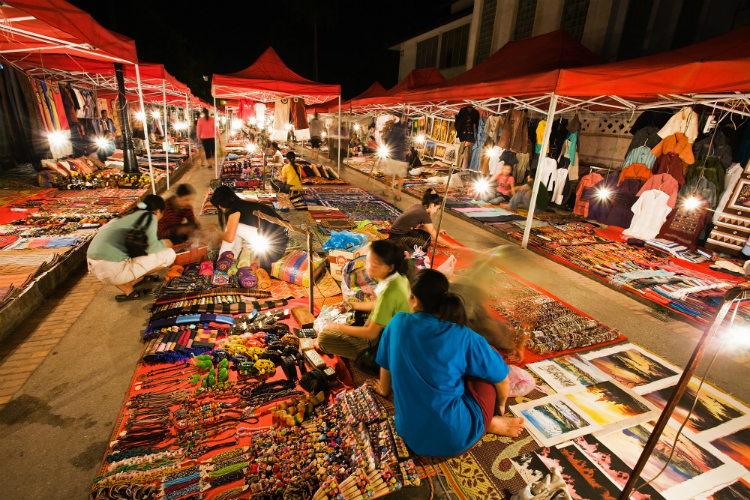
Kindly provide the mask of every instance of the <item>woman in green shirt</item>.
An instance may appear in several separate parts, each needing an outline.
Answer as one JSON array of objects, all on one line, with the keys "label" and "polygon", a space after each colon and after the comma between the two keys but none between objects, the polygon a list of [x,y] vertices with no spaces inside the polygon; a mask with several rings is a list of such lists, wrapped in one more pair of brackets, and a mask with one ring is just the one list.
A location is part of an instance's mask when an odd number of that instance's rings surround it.
[{"label": "woman in green shirt", "polygon": [[[169,240],[159,240],[157,234],[158,220],[162,217],[165,207],[165,202],[160,196],[148,195],[138,206],[138,210],[110,222],[101,228],[92,241],[87,252],[89,270],[103,283],[116,286],[124,294],[114,297],[119,302],[141,298],[148,290],[135,290],[134,286],[142,281],[157,281],[150,274],[174,263],[176,255]],[[138,227],[145,232],[147,239],[146,255],[130,258],[126,244],[128,232]]]},{"label": "woman in green shirt", "polygon": [[325,325],[318,338],[318,347],[326,353],[354,359],[379,338],[380,334],[397,312],[411,312],[408,301],[409,286],[408,279],[400,273],[404,262],[404,251],[388,239],[371,242],[365,263],[365,272],[371,277],[379,281],[375,291],[377,300],[368,302],[346,302],[339,305],[340,310],[352,309],[356,311],[371,312],[365,326],[355,326],[330,323]]}]

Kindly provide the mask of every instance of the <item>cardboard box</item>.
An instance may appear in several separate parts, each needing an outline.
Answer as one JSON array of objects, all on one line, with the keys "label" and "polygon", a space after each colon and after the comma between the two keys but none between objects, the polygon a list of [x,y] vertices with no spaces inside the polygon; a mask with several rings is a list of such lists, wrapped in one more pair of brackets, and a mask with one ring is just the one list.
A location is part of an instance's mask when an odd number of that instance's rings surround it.
[{"label": "cardboard box", "polygon": [[339,282],[343,280],[342,271],[344,266],[349,262],[356,258],[367,254],[369,250],[369,242],[353,252],[349,252],[340,250],[333,250],[328,253],[328,261],[330,265],[330,272],[333,278]]}]

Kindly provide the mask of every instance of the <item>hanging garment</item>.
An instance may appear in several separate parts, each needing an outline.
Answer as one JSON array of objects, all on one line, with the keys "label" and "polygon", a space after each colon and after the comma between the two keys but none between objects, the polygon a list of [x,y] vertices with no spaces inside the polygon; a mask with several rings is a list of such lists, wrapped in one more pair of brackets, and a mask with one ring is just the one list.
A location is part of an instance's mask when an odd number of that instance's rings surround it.
[{"label": "hanging garment", "polygon": [[41,80],[44,98],[45,98],[51,119],[54,124],[55,130],[61,131],[62,129],[61,123],[57,111],[51,86],[51,82],[47,80]]},{"label": "hanging garment", "polygon": [[570,134],[574,134],[580,131],[582,125],[578,116],[577,111],[574,116],[569,122],[566,127],[566,129]]},{"label": "hanging garment", "polygon": [[[290,124],[289,116],[290,110],[290,98],[276,98],[274,106],[274,131],[273,136],[283,135],[283,138],[279,139],[272,138],[272,140],[285,140],[287,135],[286,126]],[[281,134],[277,134],[277,132],[281,132]]]},{"label": "hanging garment", "polygon": [[581,178],[576,189],[576,200],[573,213],[584,217],[588,217],[589,207],[589,198],[592,194],[590,188],[602,180],[604,180],[602,176],[596,173],[590,173]]},{"label": "hanging garment", "polygon": [[692,250],[697,249],[697,240],[706,223],[708,211],[708,202],[699,195],[695,195],[694,198],[699,199],[700,205],[696,208],[690,208],[686,207],[683,200],[678,204],[677,209],[670,213],[665,223],[658,234],[658,238],[667,240],[684,245]]},{"label": "hanging garment", "polygon": [[734,163],[729,168],[726,173],[724,181],[725,187],[724,191],[721,194],[713,218],[714,223],[718,222],[719,219],[735,189],[736,186],[743,172],[742,166],[738,163]]},{"label": "hanging garment", "polygon": [[514,108],[508,111],[507,116],[504,122],[503,127],[502,134],[498,141],[498,145],[503,149],[510,150],[516,153],[528,153],[528,143],[527,112],[520,110]]},{"label": "hanging garment", "polygon": [[[616,193],[619,175],[613,175],[604,179],[589,189],[589,209],[588,218],[604,223],[609,215],[613,205],[614,195]],[[601,193],[608,193],[608,196],[602,196]]]},{"label": "hanging garment", "polygon": [[654,148],[653,147],[652,152],[657,158],[662,155],[668,153],[675,153],[688,165],[693,164],[695,160],[693,153],[692,147],[685,135],[681,133],[677,133],[665,138]]},{"label": "hanging garment", "polygon": [[72,129],[72,123],[78,123],[78,117],[77,119],[72,97],[71,99],[69,88],[61,86],[60,89],[62,100],[66,118]]},{"label": "hanging garment", "polygon": [[480,118],[477,128],[475,146],[474,150],[478,153],[472,155],[471,161],[469,167],[471,170],[480,171],[480,166],[483,156],[481,152],[483,151],[486,140],[485,125],[488,118]]},{"label": "hanging garment", "polygon": [[[525,183],[528,174],[530,162],[530,153],[519,153],[515,155],[515,159],[516,163],[512,165],[513,178],[520,179],[516,182],[521,183]],[[520,177],[515,177],[518,175]]]},{"label": "hanging garment", "polygon": [[683,163],[677,155],[673,153],[669,153],[659,157],[656,161],[653,170],[654,175],[659,174],[668,174],[674,178],[681,188],[686,182],[683,173]]},{"label": "hanging garment", "polygon": [[612,196],[612,207],[607,217],[604,222],[609,225],[625,228],[629,227],[631,223],[633,215],[631,208],[638,200],[638,193],[643,185],[641,181],[634,179],[628,179],[618,185]]},{"label": "hanging garment", "polygon": [[659,129],[654,126],[647,126],[638,130],[634,134],[627,151],[626,156],[629,152],[637,147],[643,146],[647,148],[652,149],[658,145],[663,140],[658,134]]},{"label": "hanging garment", "polygon": [[502,116],[489,116],[485,124],[485,131],[487,138],[491,140],[496,143],[500,134],[502,130]]},{"label": "hanging garment", "polygon": [[541,183],[546,186],[548,191],[551,191],[553,189],[554,181],[554,175],[557,168],[557,162],[551,158],[548,157],[541,159],[539,165],[537,169],[536,175],[541,178]]},{"label": "hanging garment", "polygon": [[[292,123],[296,131],[299,131],[309,129],[306,114],[306,108],[304,99],[295,97],[291,99],[290,107]],[[309,138],[309,130],[308,132],[308,140]]]},{"label": "hanging garment", "polygon": [[668,205],[670,208],[674,208],[677,201],[677,197],[680,187],[676,179],[668,173],[655,175],[645,183],[637,194],[639,196],[643,194],[644,192],[655,189],[665,192],[669,197]]},{"label": "hanging garment", "polygon": [[254,115],[254,102],[248,99],[241,99],[239,105],[238,115],[239,119],[248,122]]},{"label": "hanging garment", "polygon": [[505,164],[505,163],[501,158],[503,151],[501,147],[495,146],[491,148],[486,152],[489,159],[488,164],[489,174],[494,176],[494,173],[498,172],[501,166]]},{"label": "hanging garment", "polygon": [[31,135],[32,147],[35,154],[39,157],[49,153],[49,150],[45,135],[46,129],[40,111],[36,93],[32,88],[29,78],[25,73],[17,73],[18,82],[22,92],[28,113]]},{"label": "hanging garment", "polygon": [[574,132],[569,135],[566,142],[567,145],[564,145],[564,150],[568,150],[566,154],[570,159],[571,163],[577,165],[577,159],[576,155],[577,145],[579,134],[578,132]]},{"label": "hanging garment", "polygon": [[653,173],[646,165],[635,163],[628,166],[621,171],[620,178],[618,184],[623,182],[629,179],[635,179],[643,183],[645,182],[653,176]]},{"label": "hanging garment", "polygon": [[724,191],[724,168],[719,159],[715,157],[707,157],[695,163],[689,167],[686,179],[688,181],[701,176],[705,177],[713,182],[716,186],[717,193]]},{"label": "hanging garment", "polygon": [[695,160],[700,160],[710,156],[718,157],[725,169],[730,167],[733,158],[732,149],[728,142],[726,137],[722,131],[718,131],[715,135],[711,134],[693,144],[692,148]]},{"label": "hanging garment", "polygon": [[632,207],[633,216],[631,224],[622,234],[628,236],[644,240],[654,239],[659,233],[663,225],[672,209],[668,205],[669,196],[665,193],[659,190],[651,190],[643,193]]},{"label": "hanging garment", "polygon": [[456,166],[460,168],[468,168],[469,162],[471,161],[474,149],[473,144],[468,142],[461,142],[459,146],[456,161]]},{"label": "hanging garment", "polygon": [[30,117],[25,97],[18,79],[20,77],[22,78],[26,76],[9,66],[5,66],[5,83],[8,90],[8,97],[18,129],[20,142],[18,145],[22,155],[15,159],[19,162],[30,162],[36,160],[37,156],[34,151]]},{"label": "hanging garment", "polygon": [[558,168],[554,174],[554,185],[552,197],[549,200],[558,205],[563,204],[564,194],[564,190],[565,186],[569,184],[568,176],[569,172],[567,168]]},{"label": "hanging garment", "polygon": [[458,139],[462,142],[467,142],[476,143],[476,134],[480,116],[478,111],[473,106],[465,106],[459,110],[455,118],[455,127]]},{"label": "hanging garment", "polygon": [[684,134],[691,145],[697,139],[699,132],[699,116],[689,107],[684,107],[670,118],[665,126],[659,130],[659,135],[664,138],[677,133]]},{"label": "hanging garment", "polygon": [[649,148],[640,145],[639,147],[632,149],[627,155],[623,164],[623,168],[624,168],[634,163],[638,163],[646,165],[651,170],[656,160],[656,157]]},{"label": "hanging garment", "polygon": [[266,105],[262,103],[257,103],[254,105],[255,117],[257,122],[259,126],[265,123]]},{"label": "hanging garment", "polygon": [[705,177],[698,177],[688,181],[680,190],[678,194],[678,198],[683,197],[687,197],[695,195],[699,195],[708,201],[711,208],[715,208],[717,204],[717,192],[715,183]]},{"label": "hanging garment", "polygon": [[[534,152],[538,155],[541,151],[542,143],[543,141],[544,133],[546,126],[546,120],[540,120],[536,128],[535,133],[536,140],[534,148]],[[549,141],[547,145],[547,149],[545,155],[549,153]]]}]

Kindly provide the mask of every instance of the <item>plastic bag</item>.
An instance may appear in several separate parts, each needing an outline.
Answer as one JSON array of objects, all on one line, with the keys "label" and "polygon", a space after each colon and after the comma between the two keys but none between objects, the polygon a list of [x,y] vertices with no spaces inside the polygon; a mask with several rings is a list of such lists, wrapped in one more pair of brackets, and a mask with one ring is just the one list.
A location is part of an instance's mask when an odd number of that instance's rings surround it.
[{"label": "plastic bag", "polygon": [[510,370],[508,375],[510,388],[509,397],[521,397],[530,393],[536,386],[534,378],[526,371],[514,365],[509,365]]},{"label": "plastic bag", "polygon": [[347,324],[352,324],[354,321],[354,312],[352,311],[341,313],[337,307],[329,306],[324,306],[319,315],[315,320],[313,324],[313,329],[318,333],[322,332],[323,327],[328,323]]},{"label": "plastic bag", "polygon": [[363,302],[370,301],[374,301],[376,297],[374,290],[379,282],[369,277],[364,269],[366,256],[360,256],[347,263],[342,270],[342,277],[341,287],[344,300],[356,299]]},{"label": "plastic bag", "polygon": [[363,234],[346,231],[337,231],[333,230],[331,233],[331,237],[322,245],[323,251],[340,250],[345,250],[351,252],[367,244],[368,240],[367,236]]},{"label": "plastic bag", "polygon": [[449,258],[442,264],[436,269],[449,278],[453,276],[457,260],[455,256],[451,254]]}]

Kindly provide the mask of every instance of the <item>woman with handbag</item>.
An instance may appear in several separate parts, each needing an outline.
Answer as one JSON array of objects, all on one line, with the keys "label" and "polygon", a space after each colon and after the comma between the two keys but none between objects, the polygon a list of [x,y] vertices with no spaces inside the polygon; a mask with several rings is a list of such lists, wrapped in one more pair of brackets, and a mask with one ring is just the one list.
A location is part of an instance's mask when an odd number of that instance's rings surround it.
[{"label": "woman with handbag", "polygon": [[404,262],[404,251],[388,240],[378,240],[371,243],[365,264],[365,272],[371,277],[380,281],[375,289],[376,300],[368,302],[346,302],[339,305],[341,311],[349,310],[369,312],[369,317],[363,327],[333,323],[329,323],[324,326],[318,337],[318,347],[326,353],[355,359],[369,347],[376,345],[380,334],[394,315],[400,312],[410,312],[408,301],[408,279],[401,272]]},{"label": "woman with handbag", "polygon": [[158,277],[151,274],[174,263],[176,255],[169,240],[159,240],[157,236],[158,220],[162,217],[165,207],[165,202],[160,196],[149,195],[137,205],[138,209],[129,214],[114,220],[102,227],[91,242],[87,254],[89,270],[103,283],[116,286],[124,293],[115,297],[118,302],[122,302],[141,298],[151,290],[136,290],[134,285],[146,281],[158,281]]}]

